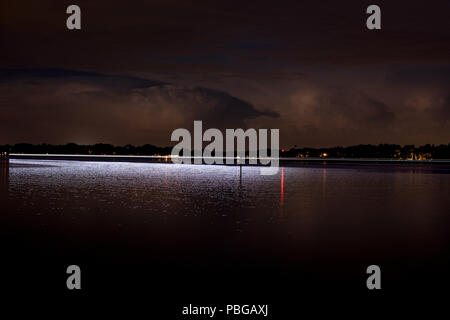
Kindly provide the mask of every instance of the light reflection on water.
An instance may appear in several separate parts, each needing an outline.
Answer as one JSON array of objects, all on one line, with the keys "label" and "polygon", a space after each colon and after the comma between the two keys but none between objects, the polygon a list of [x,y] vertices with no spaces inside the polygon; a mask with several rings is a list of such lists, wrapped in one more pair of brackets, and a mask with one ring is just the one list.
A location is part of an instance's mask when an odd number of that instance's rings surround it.
[{"label": "light reflection on water", "polygon": [[12,160],[7,177],[7,187],[13,215],[20,216],[21,222],[56,233],[76,237],[80,234],[86,237],[97,232],[113,237],[127,235],[145,243],[150,233],[167,232],[187,243],[193,238],[202,236],[202,240],[220,236],[241,249],[253,250],[260,244],[266,245],[270,241],[274,247],[301,254],[361,254],[365,251],[384,256],[415,256],[420,246],[421,258],[445,247],[447,238],[445,227],[448,221],[450,180],[448,174],[418,170],[372,169],[357,166],[343,167],[312,166],[306,167],[283,167],[275,176],[261,176],[259,167],[244,167],[240,180],[239,167],[148,163]]}]

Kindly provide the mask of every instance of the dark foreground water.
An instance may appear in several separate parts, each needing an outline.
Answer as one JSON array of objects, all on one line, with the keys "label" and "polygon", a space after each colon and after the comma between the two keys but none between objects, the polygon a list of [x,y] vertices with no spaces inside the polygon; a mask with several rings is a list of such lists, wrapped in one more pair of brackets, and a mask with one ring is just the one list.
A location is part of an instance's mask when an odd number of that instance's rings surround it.
[{"label": "dark foreground water", "polygon": [[[370,305],[388,299],[392,304],[400,296],[445,298],[448,291],[448,273],[450,186],[450,169],[430,166],[340,165],[316,165],[283,167],[275,176],[260,176],[258,167],[244,167],[241,179],[238,167],[170,164],[59,161],[11,160],[9,167],[2,166],[1,183],[2,213],[1,229],[5,288],[11,295],[29,293],[35,296],[52,295],[99,301],[99,297],[113,297],[114,301],[145,301],[145,306],[172,319],[181,319],[180,306],[191,303],[248,303],[271,304],[276,320],[316,302],[322,305],[343,299],[341,306],[350,308],[352,299],[363,299]],[[83,290],[75,293],[66,289],[66,266],[77,263],[82,269]],[[366,267],[372,264],[380,265],[382,273],[382,290],[377,293],[366,289]]]}]

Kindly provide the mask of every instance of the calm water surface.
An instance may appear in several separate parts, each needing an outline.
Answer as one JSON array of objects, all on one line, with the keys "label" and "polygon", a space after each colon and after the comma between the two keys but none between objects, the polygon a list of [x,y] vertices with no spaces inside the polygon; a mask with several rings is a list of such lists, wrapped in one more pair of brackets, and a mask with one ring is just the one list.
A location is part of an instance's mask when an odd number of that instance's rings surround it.
[{"label": "calm water surface", "polygon": [[230,242],[246,233],[257,239],[266,236],[278,237],[280,242],[306,251],[319,246],[331,246],[348,251],[358,251],[368,249],[381,250],[387,255],[401,248],[406,250],[403,254],[412,254],[425,249],[434,251],[446,237],[445,223],[448,219],[450,204],[450,175],[445,171],[434,172],[426,169],[383,167],[283,167],[275,176],[261,176],[257,167],[244,167],[241,180],[238,167],[164,164],[60,161],[11,160],[8,186],[10,202],[16,215],[20,215],[25,225],[32,221],[33,228],[62,228],[46,231],[83,233],[83,237],[91,237],[84,232],[109,232],[121,235],[141,231],[144,242],[146,230],[165,228],[178,233],[172,235],[183,238],[200,233],[222,232]]},{"label": "calm water surface", "polygon": [[42,257],[64,258],[75,257],[88,261],[106,259],[117,262],[132,261],[136,263],[174,265],[180,270],[200,268],[211,270],[219,266],[229,269],[240,270],[264,267],[287,270],[345,269],[370,264],[416,268],[433,265],[440,266],[445,260],[450,241],[448,231],[450,200],[450,177],[448,170],[429,167],[313,165],[283,167],[275,176],[260,176],[258,167],[244,167],[241,179],[238,167],[141,163],[11,160],[9,170],[2,170],[2,196],[4,200],[3,231],[15,251],[32,252]]}]

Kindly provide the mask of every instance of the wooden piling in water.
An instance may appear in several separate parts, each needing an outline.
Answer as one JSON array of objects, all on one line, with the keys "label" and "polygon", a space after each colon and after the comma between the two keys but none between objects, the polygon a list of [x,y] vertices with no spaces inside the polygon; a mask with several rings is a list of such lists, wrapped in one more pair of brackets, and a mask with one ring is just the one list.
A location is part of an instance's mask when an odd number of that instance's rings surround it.
[{"label": "wooden piling in water", "polygon": [[0,157],[0,202],[3,206],[7,201],[8,197],[9,181],[9,160],[8,153],[4,152],[1,152]]}]

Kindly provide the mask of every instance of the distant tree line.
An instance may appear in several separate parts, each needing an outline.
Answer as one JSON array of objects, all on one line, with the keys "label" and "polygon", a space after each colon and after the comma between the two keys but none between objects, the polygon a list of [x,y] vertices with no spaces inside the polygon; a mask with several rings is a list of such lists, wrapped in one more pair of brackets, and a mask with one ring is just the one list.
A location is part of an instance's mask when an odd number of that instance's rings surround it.
[{"label": "distant tree line", "polygon": [[314,157],[343,158],[369,158],[392,159],[428,160],[433,159],[450,159],[450,143],[448,144],[435,145],[427,144],[422,146],[406,145],[402,146],[394,144],[364,145],[360,145],[345,147],[340,146],[328,148],[293,148],[289,150],[285,150],[279,154],[283,157],[299,157],[303,158]]},{"label": "distant tree line", "polygon": [[127,145],[123,146],[114,146],[110,144],[102,144],[102,143],[91,145],[79,145],[74,143],[70,143],[63,145],[58,145],[42,144],[36,145],[23,143],[12,145],[6,145],[0,146],[0,151],[11,153],[47,154],[69,154],[92,155],[169,155],[172,149],[171,147],[158,147],[153,145],[147,144],[140,146]]},{"label": "distant tree line", "polygon": [[[433,145],[429,144],[421,146],[407,145],[402,146],[394,144],[366,145],[360,145],[345,147],[340,146],[327,148],[299,148],[295,147],[288,150],[280,149],[280,156],[283,157],[317,158],[315,157],[332,158],[368,158],[391,159],[410,159],[417,160],[440,159],[450,159],[450,142],[449,144]],[[173,147],[160,147],[149,144],[138,146],[129,145],[121,146],[114,146],[109,144],[80,145],[73,143],[62,145],[41,144],[37,145],[23,143],[0,146],[0,154],[5,153],[56,154],[108,155],[169,155]]]}]

